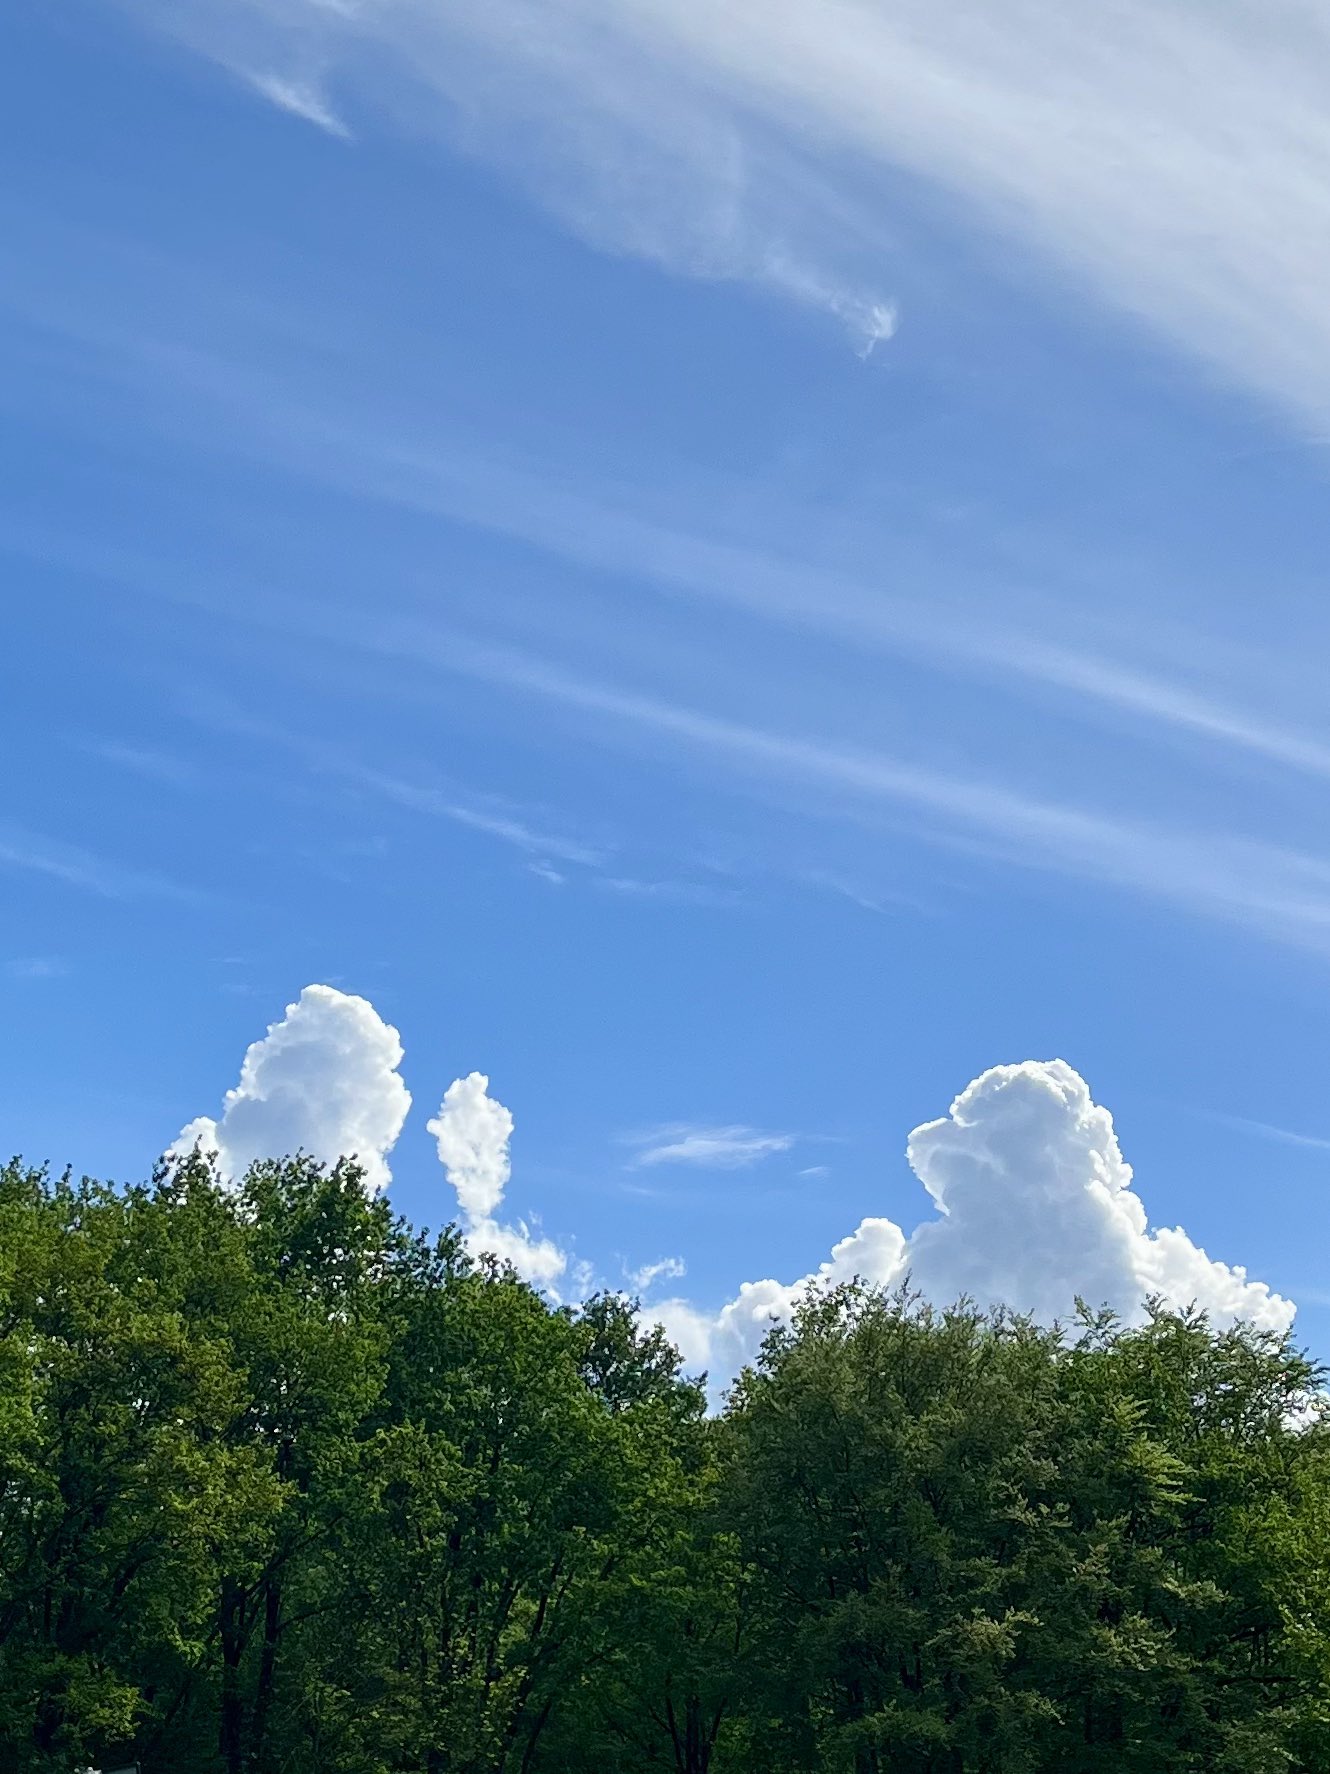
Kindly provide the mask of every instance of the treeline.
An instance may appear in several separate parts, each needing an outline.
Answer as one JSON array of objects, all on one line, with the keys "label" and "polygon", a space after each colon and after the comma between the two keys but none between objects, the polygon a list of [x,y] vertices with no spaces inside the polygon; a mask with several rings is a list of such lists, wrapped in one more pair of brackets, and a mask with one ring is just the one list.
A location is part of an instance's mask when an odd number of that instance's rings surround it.
[{"label": "treeline", "polygon": [[455,1236],[417,1237],[345,1167],[329,1173],[302,1159],[258,1167],[233,1191],[196,1159],[128,1191],[10,1166],[0,1173],[0,1769],[43,1773],[140,1761],[146,1774],[923,1774],[1286,1774],[1330,1768],[1330,1457],[1307,1402],[1320,1378],[1286,1342],[1158,1311],[1142,1329],[1089,1317],[1061,1336],[1018,1320],[849,1289],[809,1303],[793,1328],[776,1331],[717,1418],[667,1342],[614,1295],[558,1311],[509,1273],[469,1261]]}]

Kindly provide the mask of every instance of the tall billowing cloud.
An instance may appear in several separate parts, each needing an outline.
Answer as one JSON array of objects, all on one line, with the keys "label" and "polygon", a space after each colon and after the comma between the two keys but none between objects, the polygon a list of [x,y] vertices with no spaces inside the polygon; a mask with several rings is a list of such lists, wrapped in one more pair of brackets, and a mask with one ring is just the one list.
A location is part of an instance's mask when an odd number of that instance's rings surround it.
[{"label": "tall billowing cloud", "polygon": [[1146,1299],[1156,1295],[1175,1307],[1200,1306],[1219,1324],[1242,1320],[1279,1332],[1291,1324],[1295,1307],[1241,1269],[1212,1259],[1179,1228],[1152,1230],[1120,1149],[1109,1112],[1094,1102],[1084,1078],[1062,1060],[992,1067],[955,1099],[947,1116],[916,1128],[907,1145],[909,1162],[940,1212],[908,1236],[888,1218],[866,1218],[816,1271],[788,1285],[770,1279],[745,1283],[717,1315],[704,1314],[682,1299],[652,1308],[691,1363],[729,1377],[754,1351],[773,1322],[788,1317],[796,1299],[809,1285],[834,1285],[856,1277],[887,1287],[905,1279],[940,1305],[968,1295],[982,1305],[1002,1303],[1046,1321],[1070,1316],[1078,1296],[1093,1307],[1108,1304],[1127,1320],[1140,1319]]},{"label": "tall billowing cloud", "polygon": [[1123,1158],[1109,1112],[1092,1101],[1086,1082],[1063,1061],[991,1068],[954,1101],[949,1116],[917,1128],[908,1142],[908,1159],[944,1217],[920,1227],[910,1241],[906,1259],[915,1282],[936,1299],[966,1292],[983,1301],[1005,1300],[1046,1319],[1067,1312],[1069,1286],[1092,1305],[1107,1301],[1131,1313],[1146,1296],[1157,1294],[1177,1306],[1195,1302],[1220,1320],[1248,1319],[1270,1330],[1287,1328],[1294,1309],[1242,1269],[1213,1261],[1179,1229],[1149,1230],[1145,1206],[1132,1188],[1132,1170]]},{"label": "tall billowing cloud", "polygon": [[238,1178],[252,1161],[303,1151],[330,1164],[343,1157],[356,1158],[371,1189],[382,1189],[391,1181],[387,1159],[401,1131],[412,1099],[398,1071],[404,1054],[397,1030],[383,1021],[368,1000],[313,983],[246,1052],[237,1086],[227,1092],[220,1119],[199,1117],[182,1130],[170,1150],[216,1152],[223,1175]]},{"label": "tall billowing cloud", "polygon": [[438,1115],[426,1125],[435,1138],[448,1181],[457,1194],[461,1224],[468,1247],[475,1253],[490,1252],[536,1286],[552,1286],[567,1269],[567,1256],[553,1241],[536,1237],[525,1222],[501,1223],[495,1218],[511,1174],[509,1147],[515,1121],[508,1109],[489,1095],[489,1078],[475,1071],[447,1087]]}]

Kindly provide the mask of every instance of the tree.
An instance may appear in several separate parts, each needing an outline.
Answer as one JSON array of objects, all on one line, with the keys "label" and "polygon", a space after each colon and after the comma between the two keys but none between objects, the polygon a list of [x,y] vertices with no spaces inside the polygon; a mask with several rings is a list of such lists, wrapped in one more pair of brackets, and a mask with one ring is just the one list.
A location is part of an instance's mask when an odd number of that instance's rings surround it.
[{"label": "tree", "polygon": [[123,1760],[205,1774],[924,1774],[1306,1774],[1330,1765],[1330,1440],[1314,1404],[1322,1377],[1286,1340],[1154,1308],[1132,1327],[1089,1313],[1066,1331],[856,1286],[810,1293],[791,1325],[774,1331],[717,1419],[661,1331],[645,1329],[636,1302],[612,1293],[558,1308],[493,1259],[471,1260],[456,1232],[415,1234],[347,1163],[328,1169],[299,1156],[257,1165],[234,1186],[196,1155],[129,1189],[9,1165],[0,1172],[0,1768],[35,1774]]},{"label": "tree", "polygon": [[[754,1749],[767,1767],[926,1774],[1093,1774],[1099,1770],[1291,1769],[1324,1766],[1324,1659],[1328,1618],[1308,1575],[1327,1566],[1315,1508],[1326,1459],[1321,1431],[1297,1423],[1317,1375],[1285,1342],[1241,1328],[1216,1335],[1199,1316],[1155,1311],[1141,1330],[1089,1319],[1076,1343],[1001,1313],[936,1312],[912,1299],[855,1288],[809,1300],[792,1329],[774,1333],[728,1413],[730,1519],[753,1572],[758,1616],[745,1702]],[[1297,1627],[1288,1603],[1302,1572]]]}]

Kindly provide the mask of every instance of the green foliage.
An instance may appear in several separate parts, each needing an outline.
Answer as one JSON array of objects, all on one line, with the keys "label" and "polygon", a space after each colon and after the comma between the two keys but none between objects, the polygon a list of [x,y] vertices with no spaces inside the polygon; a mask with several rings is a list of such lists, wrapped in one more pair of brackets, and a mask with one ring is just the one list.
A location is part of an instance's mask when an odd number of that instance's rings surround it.
[{"label": "green foliage", "polygon": [[1157,1310],[1133,1328],[1088,1315],[1069,1333],[854,1287],[808,1299],[793,1326],[776,1331],[715,1419],[667,1340],[617,1295],[555,1310],[508,1270],[469,1260],[455,1234],[418,1238],[345,1165],[329,1171],[299,1157],[258,1166],[234,1189],[194,1158],[130,1190],[10,1166],[0,1171],[0,1768],[36,1774],[133,1761],[166,1774],[961,1774],[1309,1774],[1330,1764],[1330,1440],[1309,1404],[1320,1378],[1286,1342]]}]

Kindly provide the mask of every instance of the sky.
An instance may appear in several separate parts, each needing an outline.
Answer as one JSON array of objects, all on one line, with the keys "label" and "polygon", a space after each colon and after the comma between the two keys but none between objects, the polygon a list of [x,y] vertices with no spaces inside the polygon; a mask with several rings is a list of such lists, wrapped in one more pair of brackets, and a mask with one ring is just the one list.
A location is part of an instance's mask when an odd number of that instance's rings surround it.
[{"label": "sky", "polygon": [[605,1285],[638,1291],[696,1365],[730,1374],[809,1278],[865,1277],[1065,1316],[1077,1295],[1133,1315],[1147,1293],[1282,1330],[1330,1357],[1326,988],[1330,977],[1330,606],[1323,592],[1330,395],[1330,18],[1302,0],[1125,0],[1074,10],[1043,0],[289,0],[15,0],[0,19],[0,522],[5,694],[0,700],[0,991],[6,1008],[0,1143],[32,1160],[133,1181],[165,1150],[203,1141],[230,1175],[267,1150],[351,1151],[413,1222],[462,1228],[564,1301]]}]

